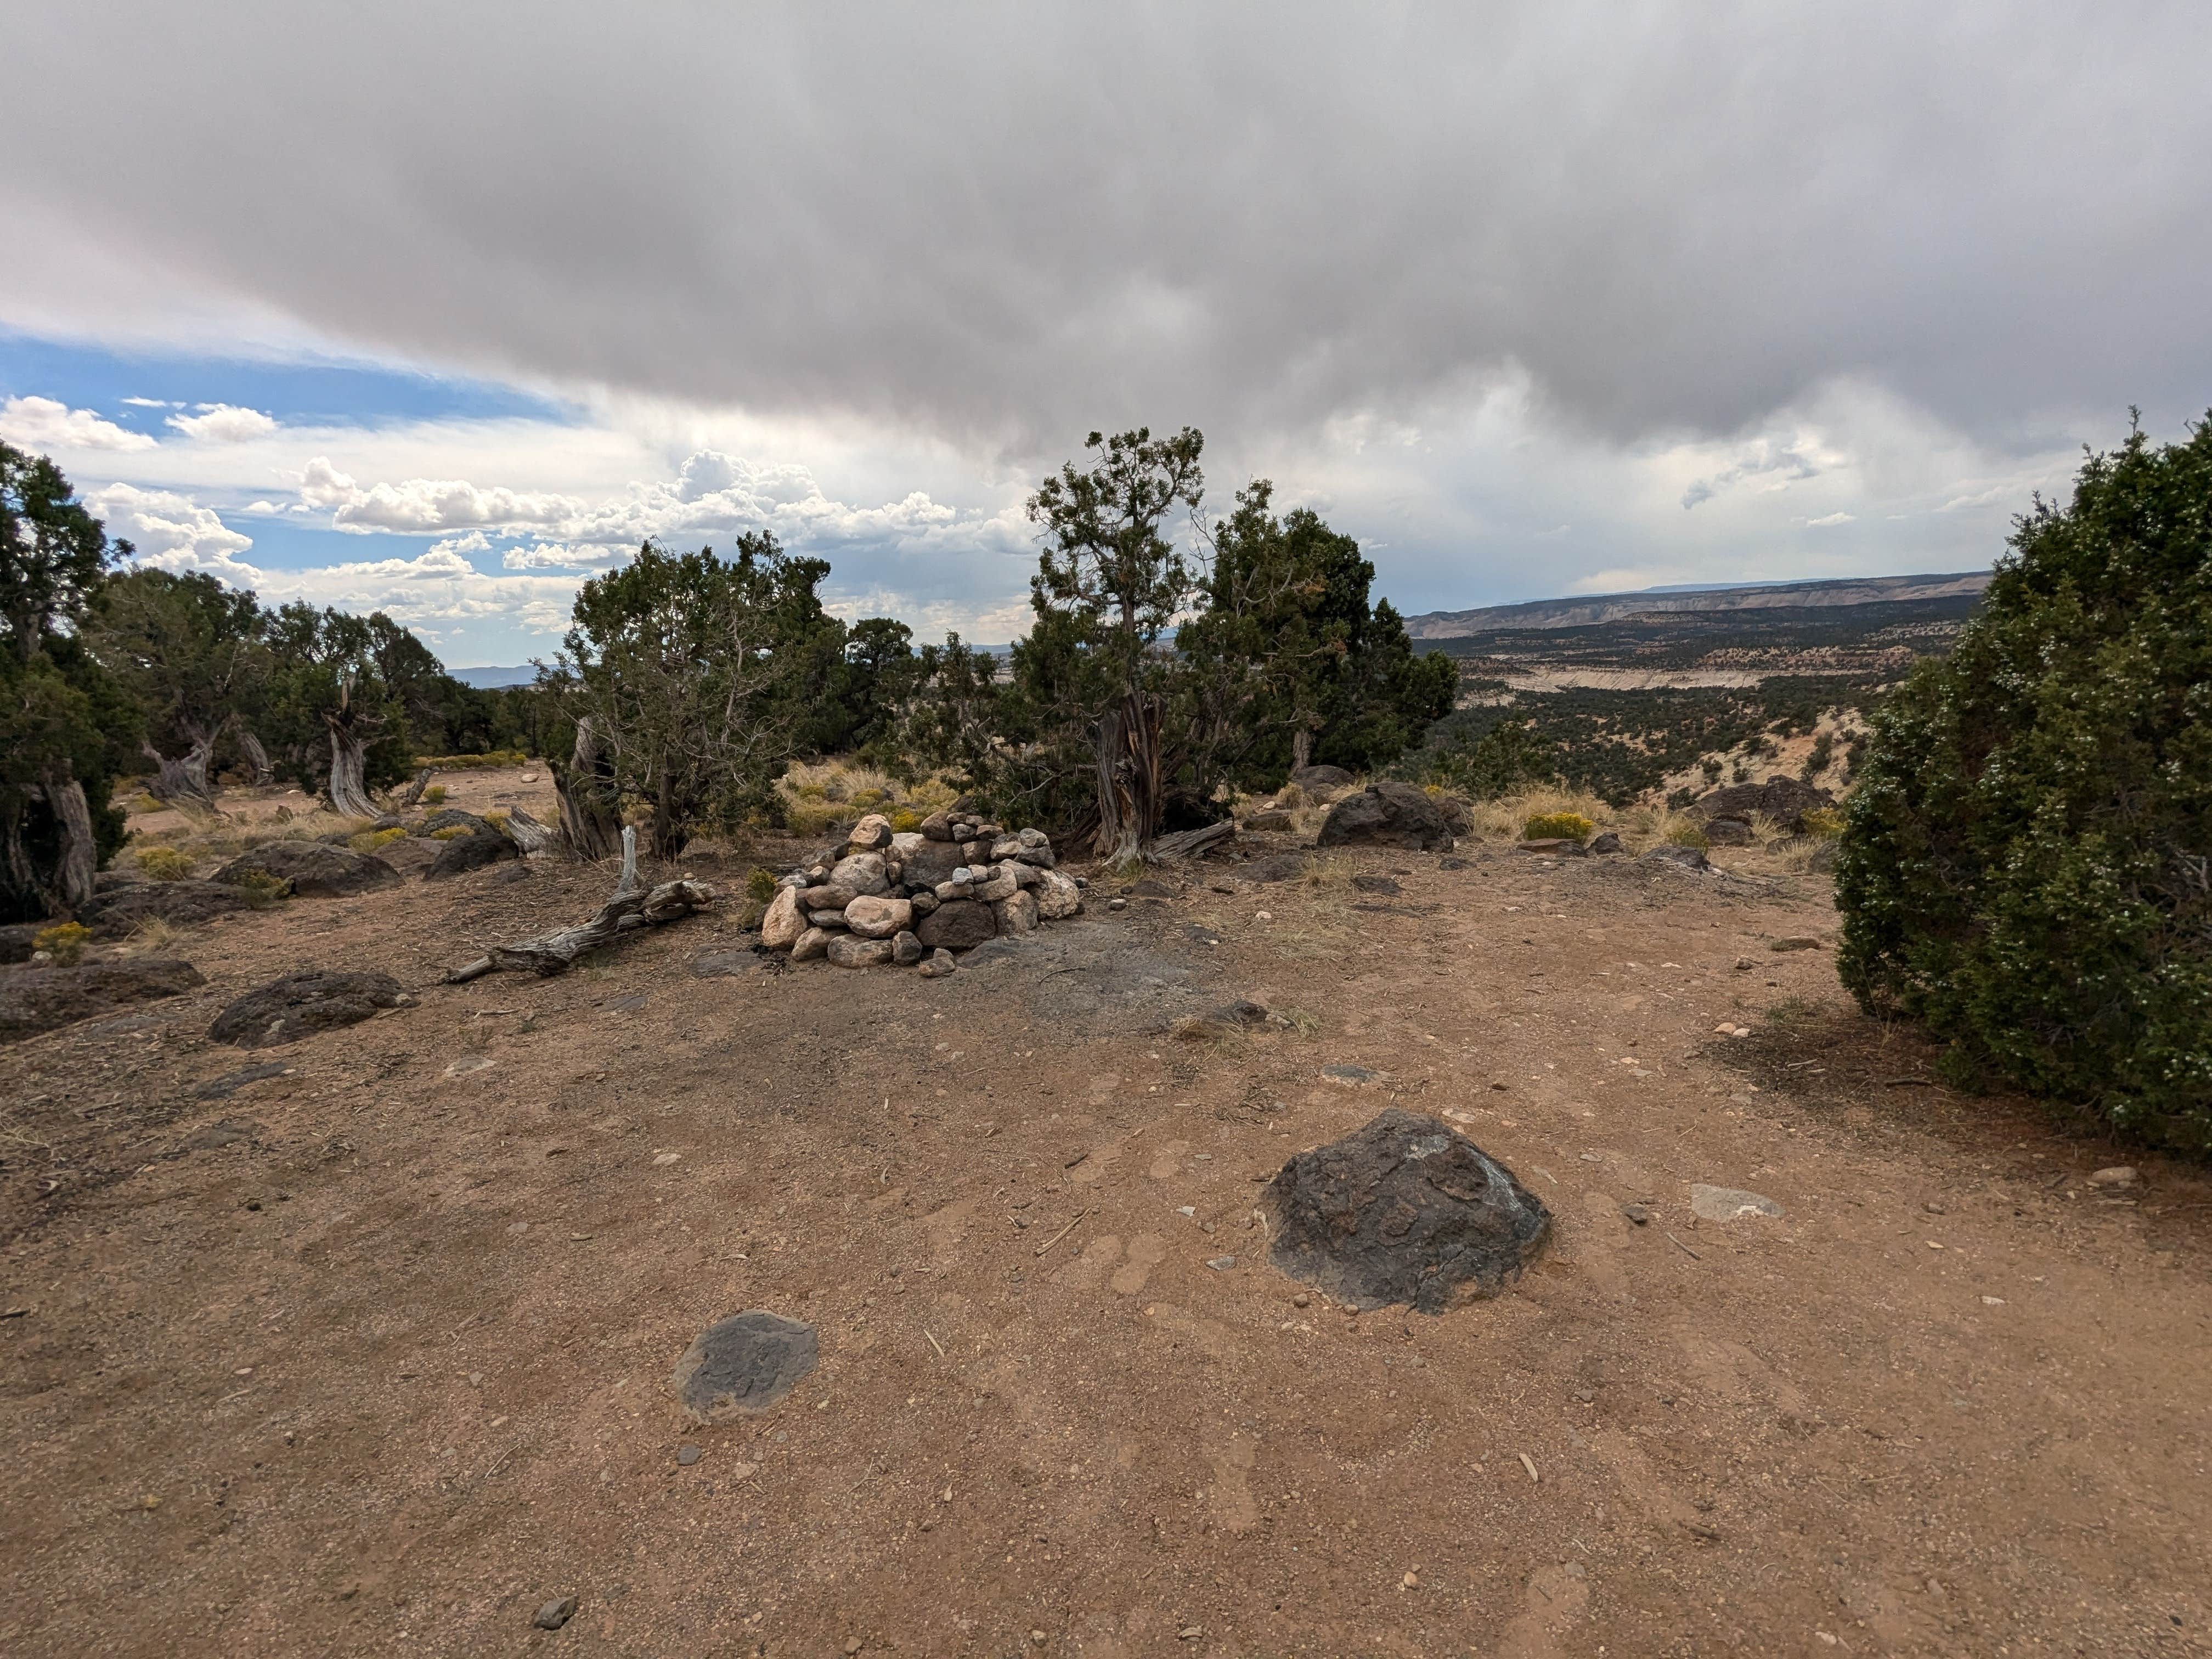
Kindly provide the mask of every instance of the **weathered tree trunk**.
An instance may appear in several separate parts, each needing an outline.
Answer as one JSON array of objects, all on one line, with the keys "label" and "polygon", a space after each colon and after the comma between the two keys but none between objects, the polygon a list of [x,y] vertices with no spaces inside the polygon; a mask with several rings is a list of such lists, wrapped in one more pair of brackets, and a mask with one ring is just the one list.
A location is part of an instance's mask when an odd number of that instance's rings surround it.
[{"label": "weathered tree trunk", "polygon": [[1151,859],[1162,806],[1160,739],[1162,713],[1158,697],[1132,691],[1099,721],[1096,753],[1099,826],[1093,843],[1096,853],[1111,863]]},{"label": "weathered tree trunk", "polygon": [[141,742],[142,753],[156,763],[158,776],[149,787],[149,793],[163,802],[190,811],[216,811],[215,797],[208,775],[215,746],[214,737],[198,738],[182,757],[164,757],[148,742]]},{"label": "weathered tree trunk", "polygon": [[1292,774],[1304,770],[1310,764],[1314,735],[1310,728],[1301,722],[1292,734]]},{"label": "weathered tree trunk", "polygon": [[365,781],[365,746],[357,736],[334,723],[330,727],[332,753],[327,790],[333,810],[342,816],[374,818],[380,814],[368,793]]},{"label": "weathered tree trunk", "polygon": [[447,983],[465,983],[501,969],[549,976],[563,972],[583,954],[636,928],[673,921],[715,900],[713,888],[684,880],[665,883],[646,891],[637,872],[636,829],[626,825],[622,832],[623,866],[613,896],[591,920],[506,946],[494,946],[488,954],[447,975]]},{"label": "weathered tree trunk", "polygon": [[434,774],[434,768],[425,767],[420,769],[415,778],[406,788],[398,793],[395,804],[401,810],[410,810],[416,806],[429,783]]},{"label": "weathered tree trunk", "polygon": [[276,773],[269,755],[256,734],[249,730],[240,729],[239,735],[240,746],[252,784],[257,787],[264,787],[275,782]]},{"label": "weathered tree trunk", "polygon": [[380,720],[362,714],[350,702],[351,678],[341,682],[339,706],[334,710],[325,710],[322,716],[330,733],[332,759],[326,789],[333,810],[343,816],[371,818],[380,815],[366,787],[366,738],[383,724]]},{"label": "weathered tree trunk", "polygon": [[563,837],[561,831],[538,820],[525,810],[517,806],[508,813],[505,830],[527,856],[562,846]]},{"label": "weathered tree trunk", "polygon": [[590,716],[578,720],[570,763],[565,768],[556,759],[549,763],[560,807],[562,835],[572,857],[592,862],[611,856],[616,849],[621,827],[615,811],[612,767],[600,753]]},{"label": "weathered tree trunk", "polygon": [[60,777],[49,774],[44,789],[59,832],[59,850],[52,882],[53,896],[60,908],[73,912],[93,897],[98,854],[91,815],[82,782],[72,776]]}]

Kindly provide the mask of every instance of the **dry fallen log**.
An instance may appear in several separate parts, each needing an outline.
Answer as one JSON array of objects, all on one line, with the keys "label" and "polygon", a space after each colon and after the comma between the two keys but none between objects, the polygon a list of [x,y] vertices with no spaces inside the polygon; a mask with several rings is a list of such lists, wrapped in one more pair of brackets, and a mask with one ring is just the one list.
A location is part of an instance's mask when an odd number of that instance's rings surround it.
[{"label": "dry fallen log", "polygon": [[663,883],[647,891],[637,873],[636,833],[633,826],[623,830],[623,861],[621,878],[611,900],[589,921],[507,945],[493,947],[488,954],[447,975],[446,983],[465,983],[501,969],[550,976],[564,971],[583,954],[638,927],[666,924],[714,901],[713,888],[685,879]]},{"label": "dry fallen log", "polygon": [[407,787],[397,793],[394,798],[396,806],[402,811],[411,810],[416,805],[434,775],[434,768],[423,767]]},{"label": "dry fallen log", "polygon": [[1233,819],[1224,820],[1191,830],[1158,836],[1155,841],[1153,848],[1155,858],[1163,861],[1196,855],[1211,847],[1236,835],[1237,826]]}]

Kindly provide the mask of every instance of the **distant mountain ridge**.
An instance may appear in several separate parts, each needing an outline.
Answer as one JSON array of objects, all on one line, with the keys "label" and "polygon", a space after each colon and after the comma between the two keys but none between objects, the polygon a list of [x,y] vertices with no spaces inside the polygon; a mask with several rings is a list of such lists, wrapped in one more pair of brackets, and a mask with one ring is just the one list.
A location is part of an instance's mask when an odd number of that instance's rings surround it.
[{"label": "distant mountain ridge", "polygon": [[480,666],[452,668],[446,672],[463,684],[477,689],[497,689],[528,685],[535,681],[536,672],[533,665],[526,664],[517,666]]},{"label": "distant mountain ridge", "polygon": [[1414,639],[1445,639],[1508,629],[1574,628],[1656,615],[1790,608],[1817,608],[1975,595],[1987,586],[1993,573],[1985,570],[1963,573],[1844,579],[1695,589],[1656,589],[1629,593],[1541,600],[1454,611],[1433,611],[1406,618],[1407,631]]}]

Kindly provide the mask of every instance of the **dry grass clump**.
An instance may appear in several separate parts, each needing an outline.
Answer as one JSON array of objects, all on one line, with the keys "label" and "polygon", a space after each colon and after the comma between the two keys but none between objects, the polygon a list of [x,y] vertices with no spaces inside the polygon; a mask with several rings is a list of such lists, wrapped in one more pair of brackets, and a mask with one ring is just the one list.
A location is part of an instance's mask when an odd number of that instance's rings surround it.
[{"label": "dry grass clump", "polygon": [[881,769],[845,758],[831,757],[818,761],[793,763],[778,785],[786,823],[792,831],[803,836],[820,836],[849,824],[869,812],[882,812],[890,819],[895,832],[917,832],[925,817],[952,805],[960,792],[943,777],[932,774],[904,785]]},{"label": "dry grass clump", "polygon": [[448,791],[444,785],[431,785],[425,789],[420,799],[422,805],[432,808],[441,805],[447,799]]},{"label": "dry grass clump", "polygon": [[137,848],[133,856],[139,871],[149,879],[159,882],[169,882],[189,878],[197,863],[191,855],[173,847],[156,845]]},{"label": "dry grass clump", "polygon": [[398,840],[404,838],[407,832],[404,828],[393,827],[384,830],[363,831],[349,836],[345,845],[356,853],[365,854],[372,854]]},{"label": "dry grass clump", "polygon": [[181,930],[164,918],[151,915],[140,921],[125,939],[123,948],[126,953],[136,955],[161,955],[170,950],[182,935]]}]

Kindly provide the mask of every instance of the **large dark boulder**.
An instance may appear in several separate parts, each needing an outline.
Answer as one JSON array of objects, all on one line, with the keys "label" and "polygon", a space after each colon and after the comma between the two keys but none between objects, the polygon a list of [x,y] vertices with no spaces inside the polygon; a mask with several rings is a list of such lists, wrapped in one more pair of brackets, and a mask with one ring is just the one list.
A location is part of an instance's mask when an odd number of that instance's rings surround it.
[{"label": "large dark boulder", "polygon": [[1352,774],[1344,769],[1330,765],[1311,765],[1291,771],[1288,781],[1309,793],[1325,789],[1340,789],[1352,787],[1356,781]]},{"label": "large dark boulder", "polygon": [[447,808],[431,814],[410,832],[416,836],[435,836],[440,831],[457,830],[473,834],[488,831],[492,828],[485,820],[475,814],[455,808]]},{"label": "large dark boulder", "polygon": [[220,883],[244,885],[258,876],[286,884],[295,896],[314,897],[347,896],[400,884],[399,872],[384,860],[321,843],[287,840],[270,842],[244,854],[219,868],[210,879]]},{"label": "large dark boulder", "polygon": [[34,952],[36,935],[54,924],[43,921],[0,926],[0,964],[27,963]]},{"label": "large dark boulder", "polygon": [[404,1006],[405,1000],[398,981],[378,972],[307,970],[289,975],[243,996],[222,1010],[208,1029],[210,1039],[245,1048],[267,1047],[293,1042],[320,1031],[359,1023],[372,1018],[379,1009]]},{"label": "large dark boulder", "polygon": [[921,944],[927,949],[967,950],[997,936],[998,921],[988,904],[970,899],[949,901],[917,922],[914,930]]},{"label": "large dark boulder", "polygon": [[1331,808],[1316,841],[1323,848],[1347,845],[1374,845],[1419,850],[1448,849],[1455,843],[1449,817],[1443,809],[1424,791],[1410,784],[1386,781],[1340,800]]},{"label": "large dark boulder", "polygon": [[1782,775],[1775,775],[1763,783],[1731,785],[1710,792],[1697,801],[1691,810],[1695,816],[1708,820],[1724,818],[1747,822],[1753,813],[1764,814],[1793,834],[1803,833],[1803,818],[1806,812],[1833,807],[1836,799],[1831,793]]},{"label": "large dark boulder", "polygon": [[487,825],[481,832],[447,841],[424,874],[425,880],[441,880],[520,855],[520,848],[508,837]]},{"label": "large dark boulder", "polygon": [[1297,1155],[1284,1165],[1262,1193],[1271,1226],[1271,1258],[1278,1268],[1361,1309],[1401,1304],[1435,1315],[1460,1302],[1496,1295],[1539,1254],[1549,1238],[1553,1221],[1544,1204],[1477,1146],[1436,1118],[1392,1108],[1351,1136]]},{"label": "large dark boulder", "polygon": [[921,844],[905,852],[902,860],[902,884],[910,888],[934,886],[949,879],[953,870],[966,864],[965,855],[960,844],[948,841],[925,839]]},{"label": "large dark boulder", "polygon": [[255,907],[266,902],[260,895],[231,884],[185,879],[133,884],[95,893],[77,908],[77,919],[101,937],[122,937],[150,918],[178,927],[203,923],[216,916]]},{"label": "large dark boulder", "polygon": [[0,970],[0,1042],[17,1042],[42,1031],[103,1014],[125,1006],[171,996],[204,983],[202,977],[189,963],[148,958],[75,964],[26,966]]}]

